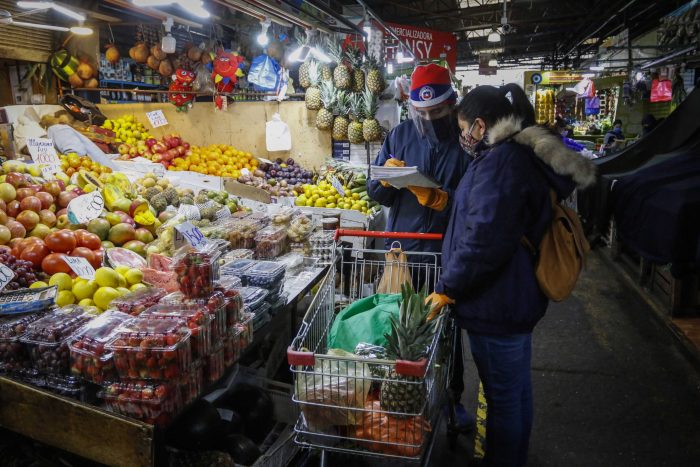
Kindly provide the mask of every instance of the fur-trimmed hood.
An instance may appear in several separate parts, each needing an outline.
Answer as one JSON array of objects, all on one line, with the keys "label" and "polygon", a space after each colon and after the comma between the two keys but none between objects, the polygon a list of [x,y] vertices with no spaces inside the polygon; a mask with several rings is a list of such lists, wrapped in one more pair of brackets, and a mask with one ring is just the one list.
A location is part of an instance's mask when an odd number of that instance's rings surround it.
[{"label": "fur-trimmed hood", "polygon": [[575,182],[578,188],[586,188],[596,183],[596,166],[589,160],[567,147],[560,138],[544,128],[537,126],[532,126],[522,129],[522,121],[516,117],[512,116],[498,121],[488,132],[486,141],[489,146],[502,142],[510,138],[517,143],[530,147],[541,161],[557,175],[570,178]]}]

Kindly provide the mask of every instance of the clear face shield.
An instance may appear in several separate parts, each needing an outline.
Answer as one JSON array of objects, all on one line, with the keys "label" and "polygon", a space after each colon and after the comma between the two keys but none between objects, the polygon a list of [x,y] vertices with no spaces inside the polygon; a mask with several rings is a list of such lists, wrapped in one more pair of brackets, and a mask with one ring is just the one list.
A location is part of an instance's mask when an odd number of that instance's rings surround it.
[{"label": "clear face shield", "polygon": [[444,104],[427,108],[417,108],[412,105],[408,106],[409,116],[420,135],[433,141],[441,141],[448,140],[457,136],[457,127],[453,112],[452,104],[446,103]]}]

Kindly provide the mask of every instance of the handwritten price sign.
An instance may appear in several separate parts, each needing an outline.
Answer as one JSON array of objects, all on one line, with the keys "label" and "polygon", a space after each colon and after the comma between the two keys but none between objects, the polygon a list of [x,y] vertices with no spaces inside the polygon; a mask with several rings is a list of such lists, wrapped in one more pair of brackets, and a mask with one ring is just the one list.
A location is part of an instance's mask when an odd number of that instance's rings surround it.
[{"label": "handwritten price sign", "polygon": [[89,262],[85,258],[81,257],[75,257],[65,256],[64,260],[73,271],[77,275],[81,278],[89,280],[94,280],[95,276],[95,270]]},{"label": "handwritten price sign", "polygon": [[68,219],[71,224],[83,224],[100,216],[104,208],[104,200],[102,194],[98,191],[96,191],[91,193],[79,196],[71,201],[68,206]]},{"label": "handwritten price sign", "polygon": [[146,115],[150,123],[153,128],[157,128],[163,126],[168,125],[168,121],[164,115],[162,110],[156,110],[149,113],[148,111]]},{"label": "handwritten price sign", "polygon": [[2,291],[5,287],[8,284],[12,281],[15,276],[14,271],[4,265],[0,264],[0,291]]},{"label": "handwritten price sign", "polygon": [[195,248],[199,250],[203,249],[208,242],[206,238],[203,234],[199,229],[189,222],[185,222],[175,226],[175,229],[184,237],[185,241]]},{"label": "handwritten price sign", "polygon": [[61,171],[61,165],[50,164],[42,167],[41,171],[43,179],[50,181],[56,179],[55,174]]},{"label": "handwritten price sign", "polygon": [[26,141],[27,147],[34,162],[40,164],[51,164],[60,166],[60,161],[55,150],[54,145],[52,140],[47,138],[28,138]]},{"label": "handwritten price sign", "polygon": [[335,176],[333,176],[331,180],[331,183],[341,197],[345,197],[345,192],[343,186]]}]

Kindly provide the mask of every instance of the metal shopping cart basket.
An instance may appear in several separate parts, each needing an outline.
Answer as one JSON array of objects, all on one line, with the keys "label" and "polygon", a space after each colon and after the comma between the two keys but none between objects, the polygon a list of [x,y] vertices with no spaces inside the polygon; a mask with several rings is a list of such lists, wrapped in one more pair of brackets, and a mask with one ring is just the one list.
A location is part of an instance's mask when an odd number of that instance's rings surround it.
[{"label": "metal shopping cart basket", "polygon": [[[345,305],[373,294],[376,285],[385,270],[384,250],[355,249],[337,246],[334,265],[330,268],[304,317],[298,333],[288,350],[288,361],[294,377],[294,402],[299,405],[300,415],[295,426],[295,441],[302,446],[321,450],[321,464],[325,465],[327,451],[379,457],[427,465],[435,439],[433,435],[441,422],[443,403],[450,402],[447,387],[450,379],[454,325],[452,319],[443,314],[436,323],[437,330],[430,344],[426,357],[419,362],[397,361],[338,353],[327,348],[327,336],[337,312]],[[426,283],[431,291],[440,274],[440,254],[407,251],[407,264],[416,289]],[[348,236],[382,237],[397,239],[416,238],[426,240],[440,240],[441,235],[350,231],[339,230],[336,238]],[[417,400],[418,404],[398,404],[399,407],[414,407],[407,411],[389,411],[382,407],[380,395],[382,385],[392,385],[392,394],[403,400]]]}]

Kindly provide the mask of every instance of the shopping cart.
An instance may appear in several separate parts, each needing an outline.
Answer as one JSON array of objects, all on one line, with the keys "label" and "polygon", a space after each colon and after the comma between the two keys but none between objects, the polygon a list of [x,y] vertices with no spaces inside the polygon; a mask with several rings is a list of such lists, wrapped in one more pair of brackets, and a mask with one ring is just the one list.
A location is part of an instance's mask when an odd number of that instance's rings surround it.
[{"label": "shopping cart", "polygon": [[[453,414],[453,410],[442,411],[445,403],[452,404],[447,387],[451,377],[453,340],[455,336],[453,320],[445,313],[437,319],[435,333],[425,358],[417,362],[397,361],[339,353],[327,348],[327,336],[337,312],[346,305],[373,294],[386,267],[384,250],[355,249],[338,246],[334,263],[323,280],[303,319],[298,333],[288,350],[288,361],[294,377],[294,402],[300,406],[300,415],[295,427],[295,442],[304,447],[321,450],[321,466],[325,465],[327,451],[385,458],[394,463],[398,460],[427,465],[443,413]],[[432,291],[440,273],[440,255],[435,253],[405,252],[408,260],[405,266],[411,275],[414,288],[421,288],[425,285]],[[403,239],[440,240],[442,235],[351,231],[339,230],[336,237],[357,236]],[[404,403],[409,394],[416,404],[399,403],[400,410],[412,405],[412,410],[389,411],[384,408],[380,399],[382,385],[392,385],[392,395],[400,394]],[[447,427],[455,425],[451,414]]]}]

